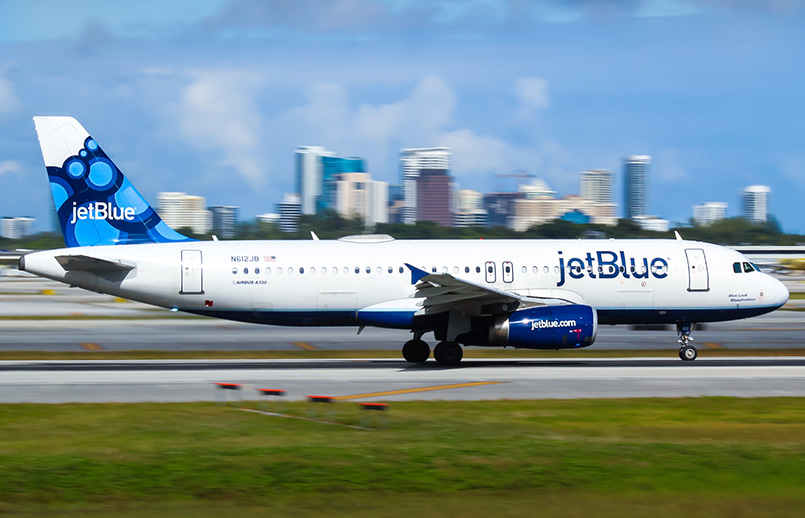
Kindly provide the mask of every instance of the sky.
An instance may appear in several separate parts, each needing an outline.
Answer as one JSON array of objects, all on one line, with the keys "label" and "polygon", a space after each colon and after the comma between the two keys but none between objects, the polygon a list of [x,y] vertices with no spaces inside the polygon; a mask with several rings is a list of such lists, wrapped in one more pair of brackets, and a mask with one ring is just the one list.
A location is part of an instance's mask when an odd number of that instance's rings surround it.
[{"label": "sky", "polygon": [[740,190],[759,183],[772,188],[771,211],[786,232],[805,233],[805,220],[800,210],[805,190],[805,0],[173,0],[0,0],[0,216],[34,216],[39,230],[50,230],[52,203],[32,120],[34,115],[70,115],[76,117],[153,205],[159,191],[180,191],[207,197],[208,205],[237,205],[244,221],[275,209],[283,194],[294,191],[294,149],[301,145],[321,145],[341,156],[363,156],[374,179],[399,183],[398,150],[409,147],[449,146],[452,150],[452,172],[460,188],[488,191],[516,190],[516,180],[495,175],[527,172],[540,178],[561,195],[579,193],[579,173],[589,168],[615,171],[616,202],[622,205],[623,156],[650,154],[649,213],[683,224],[691,218],[693,205],[711,201],[728,202],[727,216],[740,216]]}]

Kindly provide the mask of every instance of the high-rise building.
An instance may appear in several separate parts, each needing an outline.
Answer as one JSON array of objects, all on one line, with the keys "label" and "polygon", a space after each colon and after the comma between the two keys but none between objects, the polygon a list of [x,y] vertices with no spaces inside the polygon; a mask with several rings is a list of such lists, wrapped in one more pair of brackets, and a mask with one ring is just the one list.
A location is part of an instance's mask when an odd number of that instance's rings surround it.
[{"label": "high-rise building", "polygon": [[483,227],[487,225],[488,221],[488,216],[487,212],[483,207],[483,194],[478,191],[465,189],[456,190],[457,209],[454,215],[454,226],[459,227]]},{"label": "high-rise building", "polygon": [[205,197],[191,195],[181,192],[160,192],[158,196],[158,214],[166,224],[174,229],[190,228],[194,234],[208,234],[212,228],[212,214],[206,207],[206,201]]},{"label": "high-rise building", "polygon": [[373,227],[378,223],[388,223],[388,182],[373,181],[367,173],[343,173],[336,176],[335,183],[335,195],[336,201],[335,208],[340,215],[347,217],[360,216],[363,220],[366,227]]},{"label": "high-rise building", "polygon": [[612,172],[605,169],[597,169],[595,170],[589,170],[581,172],[580,191],[580,195],[585,198],[593,202],[609,204],[613,203],[613,193],[614,189]]},{"label": "high-rise building", "polygon": [[648,201],[647,190],[648,174],[651,157],[643,155],[636,155],[624,157],[624,195],[625,217],[629,219],[648,214],[647,199]]},{"label": "high-rise building", "polygon": [[299,146],[295,152],[295,168],[296,190],[300,199],[302,214],[306,214],[311,215],[316,213],[317,202],[322,194],[322,188],[323,168],[322,157],[329,156],[333,156],[333,153],[320,146]]},{"label": "high-rise building", "polygon": [[224,238],[232,238],[235,234],[235,229],[238,219],[238,207],[232,206],[210,206],[208,208],[212,214],[212,229]]},{"label": "high-rise building", "polygon": [[322,167],[321,194],[317,199],[316,208],[316,213],[320,213],[325,209],[336,209],[336,184],[339,175],[347,173],[366,173],[365,164],[363,158],[344,158],[333,156],[321,156]]},{"label": "high-rise building", "polygon": [[724,219],[726,215],[727,203],[721,202],[707,202],[693,207],[693,218],[699,225],[710,225],[717,221]]},{"label": "high-rise building", "polygon": [[436,147],[432,148],[412,148],[400,150],[400,173],[403,184],[404,198],[404,205],[401,212],[401,219],[403,223],[412,224],[417,220],[418,210],[417,202],[418,198],[417,180],[423,170],[438,170],[449,171],[451,154],[450,149],[446,147]]},{"label": "high-rise building", "polygon": [[452,180],[447,169],[420,169],[416,184],[417,193],[416,204],[416,221],[430,221],[442,226],[452,226],[453,222],[452,194],[453,188]]},{"label": "high-rise building", "polygon": [[743,217],[749,221],[755,223],[762,223],[768,221],[769,211],[769,204],[771,188],[763,185],[755,185],[746,187],[742,192],[743,208]]},{"label": "high-rise building", "polygon": [[0,221],[0,237],[8,239],[20,239],[28,236],[33,233],[33,226],[35,222],[35,218],[25,217],[3,217]]},{"label": "high-rise building", "polygon": [[290,233],[298,231],[298,224],[301,213],[301,204],[299,196],[296,194],[285,194],[282,202],[278,204],[277,212],[279,213],[279,218],[278,227],[281,231]]}]

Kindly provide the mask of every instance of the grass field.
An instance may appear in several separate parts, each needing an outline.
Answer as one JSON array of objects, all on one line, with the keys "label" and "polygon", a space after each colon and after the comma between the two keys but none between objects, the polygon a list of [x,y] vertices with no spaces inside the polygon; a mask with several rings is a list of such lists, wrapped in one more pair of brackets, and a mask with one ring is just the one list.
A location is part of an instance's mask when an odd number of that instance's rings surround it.
[{"label": "grass field", "polygon": [[[685,398],[681,399],[557,400],[474,402],[395,402],[390,406],[388,427],[370,430],[251,413],[209,403],[183,404],[0,405],[0,515],[97,516],[260,516],[270,513],[281,516],[613,516],[801,516],[805,500],[805,398]],[[357,404],[341,402],[334,407],[334,420],[353,426],[361,421]],[[286,412],[304,417],[311,410],[303,403],[290,404]]]}]

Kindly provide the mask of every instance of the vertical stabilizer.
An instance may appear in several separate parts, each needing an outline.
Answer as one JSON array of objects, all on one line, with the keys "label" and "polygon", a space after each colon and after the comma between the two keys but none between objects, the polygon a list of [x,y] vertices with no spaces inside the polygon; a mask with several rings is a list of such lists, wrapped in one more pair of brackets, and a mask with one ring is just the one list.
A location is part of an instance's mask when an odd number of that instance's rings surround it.
[{"label": "vertical stabilizer", "polygon": [[102,150],[97,143],[73,117],[33,117],[47,171],[55,205],[65,242],[67,247],[187,241],[191,239],[179,234],[165,224],[156,212]]}]

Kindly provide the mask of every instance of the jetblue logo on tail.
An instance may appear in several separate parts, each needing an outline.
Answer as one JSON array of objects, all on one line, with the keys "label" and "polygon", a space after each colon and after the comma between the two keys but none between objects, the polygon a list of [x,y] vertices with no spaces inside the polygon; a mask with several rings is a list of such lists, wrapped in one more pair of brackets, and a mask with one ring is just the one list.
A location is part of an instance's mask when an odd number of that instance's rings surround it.
[{"label": "jetblue logo on tail", "polygon": [[116,207],[109,203],[101,202],[91,203],[87,206],[78,207],[75,201],[73,202],[72,217],[70,223],[74,224],[79,220],[106,220],[129,221],[134,221],[135,217],[135,209],[130,207]]}]

